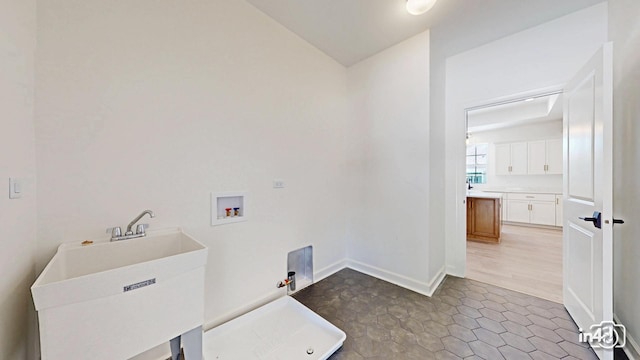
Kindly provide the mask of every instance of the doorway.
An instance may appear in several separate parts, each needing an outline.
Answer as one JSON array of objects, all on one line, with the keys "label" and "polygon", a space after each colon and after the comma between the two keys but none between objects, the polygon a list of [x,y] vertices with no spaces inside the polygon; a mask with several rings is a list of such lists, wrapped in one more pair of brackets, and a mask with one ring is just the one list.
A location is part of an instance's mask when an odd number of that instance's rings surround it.
[{"label": "doorway", "polygon": [[[563,183],[562,142],[563,130],[562,91],[552,91],[479,106],[466,109],[466,154],[467,214],[466,277],[483,282],[557,302],[562,302],[562,195]],[[477,236],[475,222],[492,221],[492,236]],[[473,206],[493,198],[497,205],[493,207]],[[491,215],[486,211],[496,208]]]}]

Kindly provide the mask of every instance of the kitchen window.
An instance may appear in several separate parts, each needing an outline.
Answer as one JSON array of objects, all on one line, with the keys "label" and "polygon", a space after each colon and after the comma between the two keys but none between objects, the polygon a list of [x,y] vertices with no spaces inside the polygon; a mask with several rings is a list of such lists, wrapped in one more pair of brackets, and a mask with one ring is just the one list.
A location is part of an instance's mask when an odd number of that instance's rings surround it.
[{"label": "kitchen window", "polygon": [[467,182],[471,184],[485,184],[486,182],[487,163],[488,157],[488,144],[473,144],[471,145],[467,145],[466,158],[466,172]]}]

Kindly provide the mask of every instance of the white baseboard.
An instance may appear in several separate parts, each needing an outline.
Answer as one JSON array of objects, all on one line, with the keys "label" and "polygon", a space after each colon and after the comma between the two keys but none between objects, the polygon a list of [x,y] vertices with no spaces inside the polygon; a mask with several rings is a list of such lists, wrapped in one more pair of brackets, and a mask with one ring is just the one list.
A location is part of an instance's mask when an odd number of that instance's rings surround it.
[{"label": "white baseboard", "polygon": [[347,267],[366,274],[394,284],[427,296],[431,296],[435,291],[446,274],[443,267],[437,275],[428,283],[423,282],[386,270],[360,262],[352,260],[347,260]]},{"label": "white baseboard", "polygon": [[[343,269],[348,268],[355,270],[408,289],[431,297],[446,275],[444,265],[439,271],[428,283],[421,282],[411,278],[353,260],[343,259],[332,264],[318,271],[314,272],[314,283],[332,275]],[[206,323],[203,327],[205,331],[222,324],[279,298],[287,294],[285,290],[275,290],[252,302],[236,308]]]},{"label": "white baseboard", "polygon": [[526,227],[530,227],[542,229],[558,230],[562,230],[563,226],[548,225],[536,224],[526,223],[516,222],[504,221],[503,219],[502,224],[517,226]]},{"label": "white baseboard", "polygon": [[[349,268],[392,283],[431,297],[446,275],[444,266],[434,276],[429,283],[421,282],[402,275],[398,274],[360,262],[347,259],[343,259],[328,266],[314,273],[314,283],[322,280],[332,275],[345,268]],[[256,300],[234,309],[206,323],[203,327],[205,331],[222,324],[288,294],[282,289],[273,291]]]},{"label": "white baseboard", "polygon": [[314,273],[314,282],[318,282],[334,274],[343,269],[348,268],[365,273],[369,275],[392,283],[399,286],[404,287],[428,296],[432,296],[435,291],[444,279],[446,274],[444,265],[432,278],[427,284],[383,269],[368,265],[364,263],[348,259],[343,259],[328,266]]},{"label": "white baseboard", "polygon": [[343,259],[315,272],[314,273],[314,283],[320,281],[329,276],[347,267],[348,261],[347,259]]},{"label": "white baseboard", "polygon": [[[627,329],[626,338],[626,343],[623,349],[625,353],[630,360],[640,360],[640,348],[639,344]],[[617,316],[615,313],[613,317],[616,324],[620,324],[624,325]]]},{"label": "white baseboard", "polygon": [[446,268],[446,273],[453,276],[461,278],[464,278],[465,276],[464,271],[461,271],[457,268],[453,266],[447,265]]},{"label": "white baseboard", "polygon": [[428,296],[432,297],[434,292],[435,292],[442,282],[447,274],[445,270],[445,266],[442,266],[434,276],[430,282],[429,283],[430,291]]}]

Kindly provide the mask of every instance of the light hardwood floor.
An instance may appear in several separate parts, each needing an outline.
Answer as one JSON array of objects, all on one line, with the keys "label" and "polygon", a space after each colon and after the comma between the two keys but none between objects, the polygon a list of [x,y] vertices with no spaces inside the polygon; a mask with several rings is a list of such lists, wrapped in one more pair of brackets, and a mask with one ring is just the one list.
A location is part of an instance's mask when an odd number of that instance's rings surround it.
[{"label": "light hardwood floor", "polygon": [[467,241],[467,278],[483,282],[532,295],[556,302],[562,302],[562,230],[546,229],[512,225],[502,225],[502,239],[500,244],[490,244]]}]

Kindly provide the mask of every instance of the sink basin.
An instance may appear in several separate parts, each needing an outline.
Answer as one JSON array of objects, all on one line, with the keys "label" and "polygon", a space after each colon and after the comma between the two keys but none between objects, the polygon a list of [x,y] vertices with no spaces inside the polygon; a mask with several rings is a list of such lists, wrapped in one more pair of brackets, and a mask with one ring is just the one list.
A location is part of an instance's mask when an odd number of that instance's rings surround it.
[{"label": "sink basin", "polygon": [[204,270],[207,258],[207,248],[179,228],[165,231],[151,232],[145,237],[113,242],[106,240],[83,246],[80,242],[60,245],[57,252],[32,287],[33,300],[39,316],[42,359],[124,359],[129,358],[190,330],[202,325],[204,316]]}]

